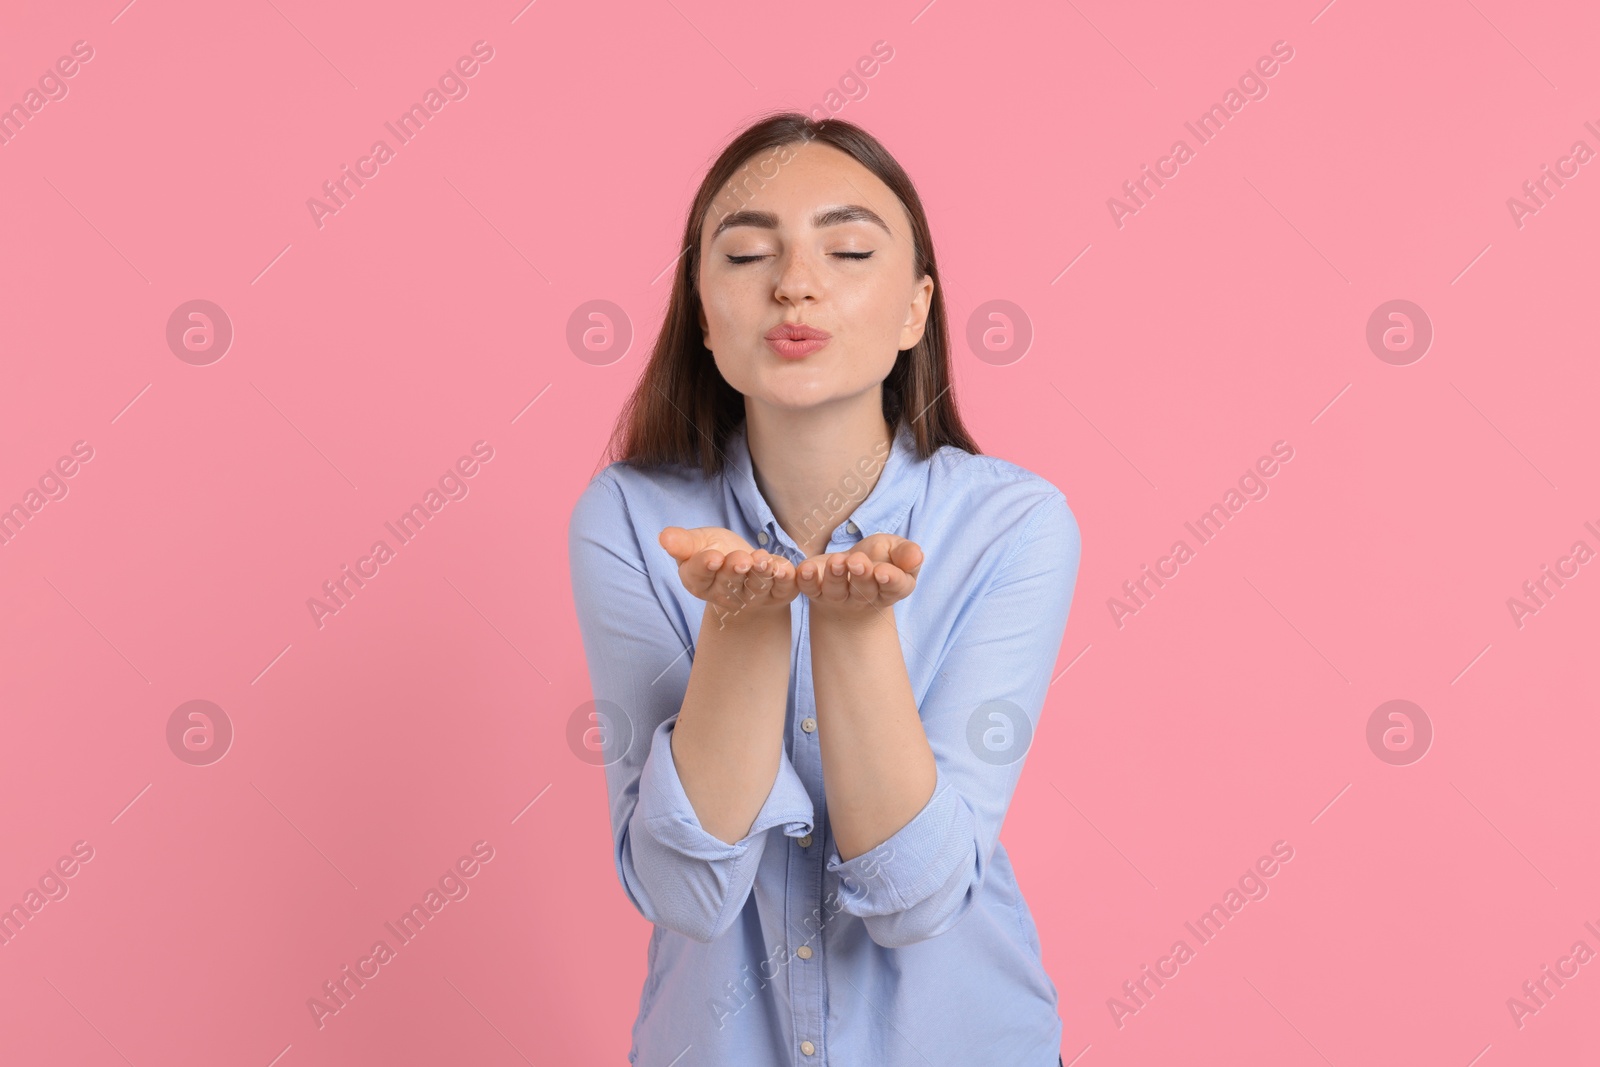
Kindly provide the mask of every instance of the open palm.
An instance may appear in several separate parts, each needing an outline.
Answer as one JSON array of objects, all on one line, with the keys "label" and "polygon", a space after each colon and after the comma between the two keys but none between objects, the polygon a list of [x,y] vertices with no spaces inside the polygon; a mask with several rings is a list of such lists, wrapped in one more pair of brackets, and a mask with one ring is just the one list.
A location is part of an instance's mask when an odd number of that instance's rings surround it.
[{"label": "open palm", "polygon": [[788,606],[798,592],[795,567],[787,559],[750,546],[745,540],[725,528],[713,527],[687,528],[670,526],[663,529],[659,537],[660,544],[677,561],[680,580],[691,594],[728,612],[777,610]]},{"label": "open palm", "polygon": [[812,600],[814,611],[845,617],[862,616],[887,609],[913,592],[924,557],[922,550],[916,543],[893,534],[881,533],[867,536],[851,550],[814,556],[803,561],[798,570],[798,589]]}]

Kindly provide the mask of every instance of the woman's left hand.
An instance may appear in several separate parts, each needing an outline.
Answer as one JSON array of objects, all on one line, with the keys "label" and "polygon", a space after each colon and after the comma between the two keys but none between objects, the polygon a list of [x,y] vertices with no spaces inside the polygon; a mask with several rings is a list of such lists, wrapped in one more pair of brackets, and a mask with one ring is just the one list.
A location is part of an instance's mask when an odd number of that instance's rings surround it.
[{"label": "woman's left hand", "polygon": [[810,599],[815,612],[843,619],[871,617],[910,595],[915,588],[916,578],[924,559],[923,551],[914,542],[891,534],[880,533],[868,536],[849,551],[823,554],[805,559],[798,568],[798,589]]}]

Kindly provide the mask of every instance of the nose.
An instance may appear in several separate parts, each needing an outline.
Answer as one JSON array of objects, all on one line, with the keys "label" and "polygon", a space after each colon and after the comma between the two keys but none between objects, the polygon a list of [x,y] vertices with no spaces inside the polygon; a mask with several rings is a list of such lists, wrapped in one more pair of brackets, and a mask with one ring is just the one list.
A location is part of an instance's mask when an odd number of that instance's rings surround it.
[{"label": "nose", "polygon": [[820,286],[815,269],[808,255],[796,249],[790,248],[783,253],[778,277],[775,284],[774,295],[780,302],[795,303],[816,299],[820,294]]}]

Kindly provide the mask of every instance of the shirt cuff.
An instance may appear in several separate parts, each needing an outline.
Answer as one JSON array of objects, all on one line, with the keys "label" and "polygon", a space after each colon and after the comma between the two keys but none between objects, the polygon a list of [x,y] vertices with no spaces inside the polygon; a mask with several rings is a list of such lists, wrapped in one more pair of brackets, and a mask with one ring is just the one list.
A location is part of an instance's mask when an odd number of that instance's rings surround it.
[{"label": "shirt cuff", "polygon": [[737,842],[728,843],[704,830],[683,788],[672,756],[670,737],[679,715],[674,714],[657,726],[640,776],[637,815],[643,818],[645,827],[660,843],[687,856],[703,860],[729,859],[745,854],[752,842],[774,827],[782,827],[785,836],[798,837],[811,833],[814,825],[814,807],[810,796],[787,754],[781,754],[774,785],[746,835]]},{"label": "shirt cuff", "polygon": [[949,783],[941,766],[936,765],[936,781],[933,795],[921,811],[881,845],[847,861],[841,860],[836,845],[830,848],[826,869],[839,877],[844,910],[859,917],[886,915],[905,911],[932,897],[949,883],[957,868],[970,858],[973,839],[972,815],[957,791]]}]

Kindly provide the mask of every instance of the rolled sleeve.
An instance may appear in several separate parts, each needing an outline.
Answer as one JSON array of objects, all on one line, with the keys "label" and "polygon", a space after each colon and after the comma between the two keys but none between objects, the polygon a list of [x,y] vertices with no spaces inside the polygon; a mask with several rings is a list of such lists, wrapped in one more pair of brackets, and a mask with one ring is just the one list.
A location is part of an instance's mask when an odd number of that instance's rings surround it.
[{"label": "rolled sleeve", "polygon": [[628,899],[644,919],[706,943],[730,927],[749,898],[769,830],[780,826],[789,837],[811,832],[814,814],[811,800],[788,757],[781,758],[773,786],[747,836],[732,844],[716,839],[701,826],[679,780],[669,744],[692,669],[694,631],[666,584],[676,575],[653,575],[646,566],[643,547],[658,531],[635,529],[622,489],[604,471],[580,494],[569,522],[569,551],[572,587],[596,712],[606,716],[604,764],[617,876]]},{"label": "rolled sleeve", "polygon": [[814,805],[788,755],[781,755],[773,786],[747,834],[737,842],[727,843],[702,828],[679,778],[671,749],[671,733],[677,722],[676,714],[656,728],[640,779],[638,806],[634,817],[658,844],[685,858],[704,861],[745,860],[752,863],[759,860],[760,847],[768,831],[779,826],[785,836],[798,837],[810,833],[814,825]]},{"label": "rolled sleeve", "polygon": [[[985,593],[976,598],[918,708],[937,768],[934,792],[922,810],[878,847],[844,862],[832,848],[825,869],[838,876],[842,910],[861,917],[873,941],[888,948],[920,942],[949,930],[974,906],[988,872],[1003,820],[1037,730],[1068,615],[1081,552],[1080,531],[1063,495],[1056,491],[1032,513],[1023,536]],[[1004,708],[1014,733],[1028,740],[1014,758],[996,760],[989,750],[980,755],[972,739],[974,722],[988,722],[997,708]]]},{"label": "rolled sleeve", "polygon": [[830,848],[826,869],[840,878],[840,890],[847,911],[863,918],[890,915],[910,909],[936,895],[965,860],[973,829],[971,814],[949,782],[943,768],[936,765],[936,782],[933,794],[922,810],[880,846],[844,862],[835,847]]},{"label": "rolled sleeve", "polygon": [[676,713],[655,729],[640,778],[638,801],[631,819],[629,864],[637,882],[647,888],[651,908],[659,922],[705,944],[730,928],[751,893],[770,830],[781,827],[785,836],[801,836],[812,831],[815,808],[788,756],[781,756],[773,786],[744,838],[728,843],[704,830],[683,788],[671,750],[670,739],[677,720]]}]

